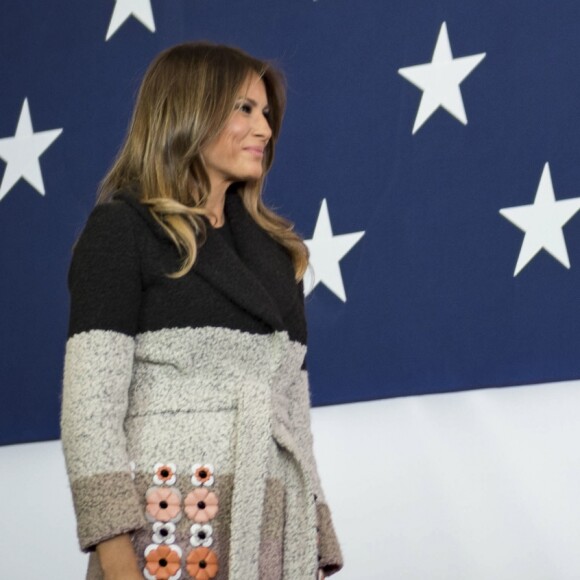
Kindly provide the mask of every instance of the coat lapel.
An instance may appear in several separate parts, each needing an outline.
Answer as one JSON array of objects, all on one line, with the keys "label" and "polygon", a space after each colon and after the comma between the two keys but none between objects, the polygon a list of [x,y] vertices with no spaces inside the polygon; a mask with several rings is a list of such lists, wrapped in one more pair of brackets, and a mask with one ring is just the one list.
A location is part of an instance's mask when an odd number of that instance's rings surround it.
[{"label": "coat lapel", "polygon": [[226,242],[221,233],[209,227],[205,244],[201,247],[193,270],[242,308],[263,321],[275,330],[283,330],[284,326],[279,306],[272,292],[280,283],[279,276],[280,271],[288,268],[289,258],[279,252],[284,252],[252,219],[247,213],[239,196],[234,193],[228,193],[226,199],[226,218],[230,224],[235,242],[237,252]]},{"label": "coat lapel", "polygon": [[[283,249],[253,221],[247,212],[239,195],[234,192],[226,194],[225,213],[231,227],[236,246],[237,252],[225,241],[221,233],[208,226],[206,241],[200,249],[192,272],[202,277],[215,288],[243,309],[264,322],[274,330],[281,330],[285,328],[282,316],[285,310],[285,304],[292,299],[288,291],[294,285],[294,277],[290,259]],[[115,198],[130,204],[150,226],[157,237],[169,245],[173,245],[163,230],[152,217],[148,209],[139,202],[137,196],[130,192],[124,191],[116,193]]]}]

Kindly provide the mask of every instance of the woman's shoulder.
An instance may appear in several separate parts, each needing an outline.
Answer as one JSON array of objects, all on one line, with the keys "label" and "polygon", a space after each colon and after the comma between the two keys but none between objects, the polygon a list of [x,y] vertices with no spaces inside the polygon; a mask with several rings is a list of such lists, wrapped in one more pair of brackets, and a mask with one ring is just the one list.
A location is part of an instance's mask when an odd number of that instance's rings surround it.
[{"label": "woman's shoulder", "polygon": [[74,248],[74,255],[97,256],[109,248],[124,247],[128,249],[129,242],[133,245],[135,219],[130,208],[120,201],[111,201],[104,203],[100,203],[92,209],[76,242]]},{"label": "woman's shoulder", "polygon": [[172,242],[152,215],[148,207],[140,202],[136,196],[120,192],[106,201],[100,202],[91,210],[84,227],[73,248],[69,273],[69,281],[75,278],[100,275],[109,278],[113,276],[140,278],[144,284],[160,275],[177,270],[179,266],[179,256]]},{"label": "woman's shoulder", "polygon": [[99,200],[89,213],[86,224],[89,225],[96,225],[105,230],[112,229],[121,224],[127,224],[131,222],[137,222],[138,214],[137,208],[140,204],[138,200],[134,195],[123,191],[113,193],[110,197],[103,200]]},{"label": "woman's shoulder", "polygon": [[141,263],[142,249],[147,236],[152,236],[147,233],[148,228],[143,219],[131,204],[121,198],[113,197],[112,199],[99,203],[92,208],[82,229],[73,247],[71,265],[69,275],[79,272],[84,272],[89,269],[95,271],[106,271],[116,264],[136,264]]},{"label": "woman's shoulder", "polygon": [[120,191],[104,202],[100,202],[91,210],[78,242],[101,245],[108,242],[113,243],[117,242],[125,245],[132,239],[134,244],[136,239],[151,233],[163,236],[163,231],[151,215],[148,208],[140,202],[136,196],[127,192]]},{"label": "woman's shoulder", "polygon": [[92,209],[85,226],[74,248],[68,274],[68,285],[71,295],[71,310],[69,326],[69,336],[91,330],[114,330],[133,337],[136,332],[137,310],[143,278],[142,265],[142,254],[136,231],[137,222],[133,212],[124,202],[114,200],[99,204]]}]

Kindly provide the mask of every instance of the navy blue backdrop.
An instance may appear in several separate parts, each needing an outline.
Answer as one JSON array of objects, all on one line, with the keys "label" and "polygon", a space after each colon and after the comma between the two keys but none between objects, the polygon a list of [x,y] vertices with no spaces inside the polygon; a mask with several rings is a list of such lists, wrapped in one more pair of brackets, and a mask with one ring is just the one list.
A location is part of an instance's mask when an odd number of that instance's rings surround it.
[{"label": "navy blue backdrop", "polygon": [[[548,162],[556,200],[580,197],[580,118],[577,112],[580,83],[580,8],[577,0],[541,1],[393,0],[129,0],[4,2],[0,24],[0,174],[5,183],[0,188],[0,444],[56,438],[68,304],[66,277],[71,248],[94,202],[96,188],[122,141],[140,78],[151,59],[165,47],[189,39],[206,39],[236,45],[255,55],[277,61],[288,77],[289,103],[276,163],[267,183],[266,200],[294,221],[306,239],[312,239],[324,199],[335,238],[312,240],[320,264],[313,263],[315,279],[332,262],[334,278],[322,278],[307,297],[310,332],[309,366],[315,405],[487,387],[580,378],[578,295],[580,284],[580,215],[568,206],[565,224],[545,223],[553,235],[562,234],[571,266],[567,268],[561,244],[549,254],[538,220],[555,216],[556,201],[536,213],[525,229],[499,214],[505,208],[534,204],[542,173]],[[514,277],[524,237],[538,250]],[[419,107],[436,109],[414,132]],[[26,131],[26,98],[34,134]],[[44,188],[33,171],[38,159]],[[453,57],[445,52],[446,32]],[[337,271],[345,293],[339,297]],[[360,231],[363,237],[339,238]]]}]

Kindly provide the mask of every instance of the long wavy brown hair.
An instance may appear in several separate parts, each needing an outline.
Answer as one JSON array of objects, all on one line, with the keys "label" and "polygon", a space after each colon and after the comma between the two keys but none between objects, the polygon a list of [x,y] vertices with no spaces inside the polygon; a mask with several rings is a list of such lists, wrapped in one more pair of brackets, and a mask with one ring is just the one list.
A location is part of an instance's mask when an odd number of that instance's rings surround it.
[{"label": "long wavy brown hair", "polygon": [[198,249],[205,241],[207,232],[206,203],[210,194],[210,182],[202,154],[204,147],[219,135],[233,111],[240,91],[251,74],[255,73],[264,81],[270,112],[268,120],[272,134],[264,153],[262,178],[237,184],[237,190],[251,218],[274,239],[284,246],[292,258],[296,280],[301,280],[308,265],[308,251],[302,239],[293,231],[293,224],[265,206],[261,197],[264,179],[273,162],[275,145],[280,131],[286,101],[284,80],[280,72],[270,64],[252,57],[237,48],[203,42],[178,44],[162,52],[150,65],[141,84],[127,135],[116,160],[101,184],[97,204],[109,201],[118,190],[132,190],[149,210],[179,250],[182,260],[180,269],[170,276],[177,278],[185,275],[195,263]]}]

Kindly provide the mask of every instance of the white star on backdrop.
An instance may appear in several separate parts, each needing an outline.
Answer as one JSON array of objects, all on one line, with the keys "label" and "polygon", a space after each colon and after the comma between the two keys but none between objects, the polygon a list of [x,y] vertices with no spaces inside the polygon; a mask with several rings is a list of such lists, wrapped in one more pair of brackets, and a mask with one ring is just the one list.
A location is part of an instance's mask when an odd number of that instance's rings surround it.
[{"label": "white star on backdrop", "polygon": [[580,197],[556,201],[550,172],[549,163],[546,163],[541,177],[533,204],[501,209],[499,213],[520,229],[525,232],[524,238],[514,273],[514,278],[543,248],[567,268],[571,268],[562,227],[580,210]]},{"label": "white star on backdrop", "polygon": [[111,37],[131,15],[137,19],[152,32],[155,32],[155,24],[151,4],[151,0],[115,0],[116,4],[114,9],[106,36],[107,42]]},{"label": "white star on backdrop", "polygon": [[323,284],[339,298],[346,303],[346,296],[340,268],[340,261],[364,235],[364,231],[346,234],[333,235],[326,199],[323,199],[312,239],[305,241],[310,253],[310,266],[306,273],[304,282],[305,296],[313,291],[319,283]]},{"label": "white star on backdrop", "polygon": [[476,67],[485,57],[485,53],[453,59],[446,23],[443,22],[438,36],[431,63],[422,64],[398,69],[399,74],[423,91],[421,100],[412,132],[414,134],[438,108],[442,107],[461,122],[467,125],[467,119],[460,88],[461,83]]},{"label": "white star on backdrop", "polygon": [[45,194],[43,180],[39,160],[40,155],[51,145],[62,132],[62,128],[34,133],[29,108],[28,100],[26,97],[22,107],[15,135],[0,139],[0,156],[7,164],[0,187],[0,201],[22,177],[41,194]]}]

